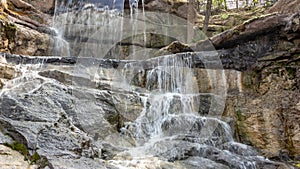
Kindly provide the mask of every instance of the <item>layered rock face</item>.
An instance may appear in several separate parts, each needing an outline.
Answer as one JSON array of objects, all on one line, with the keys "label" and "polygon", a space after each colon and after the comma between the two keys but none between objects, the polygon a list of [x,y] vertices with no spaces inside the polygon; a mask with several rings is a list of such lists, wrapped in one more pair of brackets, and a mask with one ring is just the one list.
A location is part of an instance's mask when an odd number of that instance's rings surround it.
[{"label": "layered rock face", "polygon": [[[144,80],[138,76],[131,76],[131,90],[122,85],[121,75],[116,74],[115,63],[120,67],[123,63],[119,61],[112,62],[108,60],[104,63],[100,60],[91,59],[95,66],[91,66],[85,57],[80,60],[53,58],[46,58],[42,67],[37,64],[26,65],[26,63],[34,63],[44,58],[30,58],[13,55],[2,55],[10,64],[23,63],[22,70],[26,70],[22,75],[6,83],[1,96],[1,114],[0,118],[2,132],[20,144],[24,144],[30,153],[29,158],[36,152],[42,158],[36,164],[56,168],[114,168],[118,168],[124,165],[129,168],[153,167],[180,168],[198,168],[205,164],[204,169],[208,166],[226,168],[251,168],[255,167],[264,168],[288,168],[283,164],[266,160],[259,156],[256,150],[248,146],[233,142],[230,128],[224,121],[231,123],[234,129],[233,116],[223,117],[223,121],[208,115],[217,115],[218,107],[222,109],[222,95],[215,97],[212,93],[216,85],[224,85],[229,89],[216,88],[221,91],[228,90],[238,92],[243,92],[241,73],[236,71],[212,70],[193,68],[196,79],[194,83],[199,85],[199,93],[193,96],[194,104],[200,107],[193,106],[201,116],[180,114],[186,104],[183,100],[192,98],[175,93],[174,97],[167,97],[163,100],[159,100],[160,95],[156,96],[155,90],[159,88],[160,77],[155,76],[144,86]],[[159,118],[159,114],[155,116],[156,108],[168,104],[170,99],[170,107],[162,110],[172,114],[158,128],[149,123],[138,123],[140,119],[148,117]],[[161,129],[164,136],[161,140],[154,140],[144,145],[140,142],[147,142],[143,137],[149,140],[152,128]],[[216,126],[211,135],[199,135],[208,124]],[[147,97],[147,102],[142,101],[147,95],[147,90],[153,91],[153,98]],[[143,115],[145,108],[151,113]],[[145,153],[156,157],[149,157],[139,153]],[[222,76],[228,80],[226,85]],[[147,74],[152,74],[151,68]],[[214,76],[220,77],[215,80]],[[99,64],[104,66],[99,68]]]},{"label": "layered rock face", "polygon": [[50,55],[51,53],[51,46],[49,49],[49,45],[53,44],[53,40],[50,35],[42,33],[37,31],[21,25],[8,22],[0,22],[0,27],[2,34],[1,38],[2,40],[1,48],[1,52],[14,53],[33,56],[36,55]]},{"label": "layered rock face", "polygon": [[[184,66],[190,66],[194,78],[189,80],[197,85],[190,88],[202,94],[191,98],[197,102],[195,110],[204,117],[209,111],[213,112],[219,107],[212,107],[212,102],[221,103],[214,96],[206,93],[212,93],[216,84],[224,94],[226,101],[224,113],[219,115],[220,121],[207,119],[210,122],[219,124],[212,139],[203,144],[197,132],[203,127],[206,119],[188,117],[175,117],[165,121],[161,126],[164,136],[172,136],[187,129],[177,127],[181,125],[186,126],[193,122],[189,135],[181,135],[152,143],[140,150],[137,146],[149,138],[148,133],[152,124],[141,124],[143,131],[137,131],[137,120],[151,115],[143,115],[145,108],[149,111],[151,104],[145,100],[147,90],[154,91],[159,88],[159,73],[164,74],[167,80],[173,77],[167,73],[155,70],[160,64],[153,65],[158,60],[150,59],[140,62],[111,60],[115,51],[126,50],[117,45],[107,49],[106,60],[92,58],[58,57],[35,58],[1,53],[0,62],[0,119],[1,143],[8,143],[11,147],[14,141],[25,146],[29,152],[24,154],[32,161],[36,152],[41,157],[36,162],[38,166],[53,168],[119,168],[125,165],[129,168],[202,168],[289,168],[285,164],[264,160],[260,155],[276,160],[287,162],[300,159],[300,133],[299,125],[300,103],[299,88],[300,84],[299,53],[299,15],[293,8],[291,14],[273,14],[254,19],[209,39],[189,45],[177,42],[171,37],[142,33],[135,36],[135,42],[124,38],[122,43],[134,43],[141,48],[145,47],[154,48],[153,56],[164,54],[187,52],[175,56],[181,59],[191,57],[191,63]],[[50,36],[53,32],[40,24],[49,24],[38,17],[38,24],[19,15],[2,15],[6,18],[0,23],[1,35],[1,52],[29,55],[47,55],[51,53],[54,39]],[[208,50],[207,46],[208,42],[216,47],[222,67],[214,67],[215,62],[211,62],[211,69],[204,69],[203,56],[194,51]],[[168,9],[178,8],[177,15],[185,18],[182,13],[188,6],[186,2],[154,1],[147,1],[145,7]],[[31,1],[27,3],[15,0],[9,2],[15,7],[51,13],[53,2],[41,5],[45,1]],[[130,86],[123,86],[121,73],[115,71],[127,64],[132,67]],[[179,110],[182,99],[178,96],[173,98],[170,111],[174,113]],[[233,142],[225,127],[227,122],[234,134],[234,139],[249,146]],[[74,53],[90,54],[92,47],[82,51],[75,51]],[[79,28],[70,33],[69,39],[83,30]],[[137,152],[151,155],[156,157],[133,156]],[[147,78],[152,74],[153,83],[147,84]],[[7,8],[2,8],[2,14],[12,12]],[[142,39],[145,35],[149,41],[147,45]],[[89,41],[97,40],[95,33]],[[140,134],[147,139],[139,138],[136,133]],[[167,47],[160,49],[170,43]],[[45,15],[37,12],[41,16]]]},{"label": "layered rock face", "polygon": [[44,3],[41,1],[33,1],[29,3],[21,0],[14,0],[10,1],[1,1],[0,14],[1,18],[0,23],[0,32],[1,38],[0,51],[3,52],[20,54],[29,55],[51,55],[55,37],[53,37],[54,31],[49,28],[51,16],[42,12],[50,12],[54,7],[54,1]]},{"label": "layered rock face", "polygon": [[[237,121],[237,130],[239,139],[243,142],[251,144],[260,149],[262,153],[271,158],[275,158],[288,161],[290,158],[299,159],[299,126],[297,121],[299,118],[299,109],[297,108],[299,104],[299,58],[299,13],[290,16],[287,25],[279,26],[283,33],[272,35],[269,42],[274,42],[271,49],[260,58],[247,70],[243,72],[243,84],[245,91],[234,96],[230,96],[228,100],[230,100],[227,106],[231,115],[235,114]],[[268,37],[268,35],[264,34],[256,37],[253,45],[253,49],[258,48],[257,44],[266,44],[259,42],[261,40],[265,42],[264,38],[260,39],[260,36]]]},{"label": "layered rock face", "polygon": [[247,92],[246,92],[236,97],[229,98],[229,100],[233,99],[232,103],[228,104],[228,107],[232,106],[234,107],[233,111],[235,112],[237,120],[237,132],[239,139],[243,142],[252,144],[261,150],[261,153],[270,158],[278,158],[281,160],[299,159],[299,123],[297,122],[299,118],[299,83],[297,81],[299,74],[299,66],[294,67],[272,66],[251,77],[256,78],[254,83],[251,83],[255,88],[251,95]]}]

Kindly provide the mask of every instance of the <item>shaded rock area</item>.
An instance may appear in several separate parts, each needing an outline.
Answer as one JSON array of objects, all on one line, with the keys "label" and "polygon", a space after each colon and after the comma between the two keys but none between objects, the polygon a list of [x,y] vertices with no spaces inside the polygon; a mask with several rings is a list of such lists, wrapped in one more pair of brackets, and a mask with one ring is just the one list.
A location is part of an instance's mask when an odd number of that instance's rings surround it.
[{"label": "shaded rock area", "polygon": [[[238,94],[230,94],[227,101],[227,107],[225,112],[232,116],[236,116],[237,126],[237,137],[240,141],[254,146],[260,149],[261,153],[270,158],[279,159],[283,161],[299,160],[299,153],[298,149],[299,141],[299,128],[297,120],[299,116],[298,104],[299,96],[299,37],[299,12],[287,17],[285,14],[278,14],[267,16],[265,18],[252,20],[252,21],[210,38],[217,48],[233,49],[232,48],[244,50],[246,46],[240,45],[245,43],[250,45],[247,51],[246,55],[252,55],[249,49],[252,47],[253,51],[265,51],[258,60],[250,67],[242,73],[242,85],[245,91]],[[264,42],[272,42],[268,46],[272,48],[259,50],[259,46],[263,46]],[[256,37],[251,42],[247,41],[252,38]],[[265,39],[270,34],[270,39]],[[241,26],[243,28],[241,33],[240,31]],[[240,56],[244,56],[241,52]],[[273,24],[267,25],[273,22]]]},{"label": "shaded rock area", "polygon": [[[70,43],[71,49],[70,55],[66,52],[57,52],[56,45],[64,45],[61,39],[56,36],[56,32],[52,29],[47,28],[49,25],[53,26],[52,19],[55,4],[53,0],[45,2],[44,0],[29,1],[17,0],[7,0],[5,4],[1,5],[1,15],[2,27],[10,29],[9,31],[9,35],[6,35],[7,30],[1,30],[2,34],[3,44],[0,44],[0,50],[3,52],[7,52],[16,54],[33,55],[65,55],[77,56],[79,54],[86,54],[79,46],[86,46],[86,50],[92,48],[99,39],[93,38],[92,39],[84,34],[81,34],[83,28],[77,25],[75,31],[67,31],[69,33],[62,36]],[[196,24],[195,28],[198,32],[201,30],[204,17],[196,12],[194,5],[184,1],[172,1],[161,0],[157,1],[145,1],[145,9],[149,11],[165,13],[170,13],[182,19],[187,19],[190,24]],[[121,59],[126,58],[135,51],[146,46],[147,50],[146,51],[151,55],[155,55],[155,52],[160,48],[168,45],[174,41],[173,37],[163,37],[155,34],[146,37],[155,43],[150,46],[146,45],[144,46],[143,40],[138,42],[125,40],[124,42],[117,42],[119,45],[113,44],[104,47],[113,48],[108,53],[114,52],[119,54]],[[214,15],[208,28],[209,36],[216,34],[241,23],[242,22],[254,16],[264,13],[264,9],[260,8],[253,11],[244,11],[243,14],[239,15],[233,11],[223,16],[219,15]],[[84,27],[84,23],[79,22],[82,19],[78,18],[73,18],[73,21],[80,23]],[[165,19],[165,16],[156,15],[157,20]],[[128,9],[129,2],[125,1],[125,9]],[[132,37],[135,39],[141,39],[142,35],[137,35],[141,37]],[[98,20],[97,21],[90,20],[94,23],[102,23]],[[95,30],[99,30],[100,26],[95,26]],[[94,28],[89,28],[92,35]],[[195,41],[194,42],[200,39],[198,37],[192,40]],[[174,39],[184,42],[182,39]],[[93,8],[86,8],[86,10],[90,10]],[[75,44],[73,45],[74,41],[80,44]],[[151,18],[145,18],[150,21]],[[96,15],[91,13],[90,16]],[[184,11],[192,11],[187,13]],[[27,42],[30,38],[30,43]],[[75,12],[77,16],[79,14]],[[88,3],[89,1],[84,2]]]},{"label": "shaded rock area", "polygon": [[[122,16],[116,11],[108,16],[104,9],[98,8],[97,3],[94,5],[89,4],[88,1],[83,2],[77,6],[75,4],[80,2],[73,2],[74,5],[66,5],[64,10],[69,9],[69,12],[62,13],[58,11],[54,18],[54,27],[61,32],[63,37],[68,43],[62,42],[57,46],[61,46],[55,53],[55,55],[87,56],[99,57],[97,53],[106,53],[102,57],[106,58],[125,59],[135,59],[142,60],[142,57],[152,57],[160,55],[161,53],[156,54],[158,50],[176,41],[186,44],[191,44],[206,39],[206,36],[210,37],[242,23],[247,20],[265,13],[265,8],[257,8],[249,11],[243,10],[238,12],[233,10],[212,16],[208,28],[207,36],[202,31],[204,16],[199,14],[195,9],[194,5],[184,1],[154,0],[156,1],[144,1],[144,14],[142,9],[137,12],[140,14],[132,16],[129,11],[128,2],[125,2],[125,10]],[[70,48],[70,53],[65,52],[66,48]],[[87,8],[82,7],[86,2]],[[115,30],[122,30],[122,35],[121,33]],[[139,8],[143,7],[140,3]],[[106,23],[105,27],[102,23]],[[69,24],[64,24],[65,21]]]}]

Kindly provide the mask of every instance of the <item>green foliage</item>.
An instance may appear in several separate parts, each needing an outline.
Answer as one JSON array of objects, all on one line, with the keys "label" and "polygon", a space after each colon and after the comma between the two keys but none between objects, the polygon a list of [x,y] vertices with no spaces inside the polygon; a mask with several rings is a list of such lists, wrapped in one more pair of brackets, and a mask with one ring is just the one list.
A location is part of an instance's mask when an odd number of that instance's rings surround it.
[{"label": "green foliage", "polygon": [[225,13],[226,14],[222,14],[221,17],[221,19],[225,20],[229,18],[229,15]]},{"label": "green foliage", "polygon": [[217,9],[223,9],[227,10],[227,7],[226,0],[213,0],[212,2],[212,6],[215,7],[217,7]]},{"label": "green foliage", "polygon": [[295,165],[298,166],[296,167],[300,168],[300,163],[299,163]]},{"label": "green foliage", "polygon": [[15,141],[16,142],[14,142],[10,144],[6,143],[5,145],[16,151],[17,151],[22,154],[25,158],[25,160],[30,160],[30,164],[36,164],[42,162],[42,163],[46,163],[40,156],[37,152],[34,153],[30,156],[29,152],[24,144],[20,143]]},{"label": "green foliage", "polygon": [[30,164],[32,164],[36,163],[41,159],[40,155],[36,152],[31,156],[30,160]]}]

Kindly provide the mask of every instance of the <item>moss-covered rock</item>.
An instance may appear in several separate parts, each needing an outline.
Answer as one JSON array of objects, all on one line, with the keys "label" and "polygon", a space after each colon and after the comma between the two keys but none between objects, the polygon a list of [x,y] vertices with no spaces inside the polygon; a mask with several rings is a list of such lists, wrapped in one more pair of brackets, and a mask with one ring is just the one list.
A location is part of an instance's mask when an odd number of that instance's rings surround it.
[{"label": "moss-covered rock", "polygon": [[17,151],[22,154],[25,158],[27,160],[29,160],[30,154],[29,156],[29,152],[24,144],[20,143],[15,141],[16,142],[14,142],[10,144],[6,144],[6,146],[10,147],[12,149]]},{"label": "moss-covered rock", "polygon": [[15,38],[16,33],[17,29],[17,26],[15,24],[11,23],[7,23],[4,25],[4,29],[6,36],[6,37],[10,42],[14,42],[13,41]]},{"label": "moss-covered rock", "polygon": [[1,168],[8,169],[14,168],[15,169],[25,169],[23,168],[30,169],[34,169],[38,168],[38,166],[29,164],[29,162],[25,160],[24,161],[24,156],[17,151],[14,150],[10,148],[3,145],[0,145],[0,164]]}]

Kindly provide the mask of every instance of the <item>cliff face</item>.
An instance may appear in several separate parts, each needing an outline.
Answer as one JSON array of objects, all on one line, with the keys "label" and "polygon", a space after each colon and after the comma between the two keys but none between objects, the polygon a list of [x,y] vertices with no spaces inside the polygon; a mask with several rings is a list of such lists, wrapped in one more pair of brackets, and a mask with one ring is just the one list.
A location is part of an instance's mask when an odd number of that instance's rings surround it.
[{"label": "cliff face", "polygon": [[273,65],[262,70],[255,74],[251,73],[243,77],[246,78],[253,78],[252,83],[248,84],[255,89],[251,92],[246,92],[236,96],[229,96],[229,102],[228,107],[233,106],[232,113],[234,113],[237,120],[237,138],[242,142],[250,144],[260,149],[262,154],[268,157],[287,161],[291,159],[299,159],[300,150],[299,149],[299,125],[298,121],[300,117],[299,104],[299,82],[297,82],[299,78],[299,66],[291,65],[288,64],[284,66]]},{"label": "cliff face", "polygon": [[[299,160],[300,156],[299,145],[300,126],[298,121],[300,116],[299,107],[299,85],[300,70],[299,63],[299,45],[300,32],[298,4],[287,10],[285,5],[278,7],[284,2],[280,1],[270,10],[276,9],[282,12],[294,14],[276,14],[275,19],[270,16],[262,20],[258,19],[251,22],[247,25],[243,26],[243,31],[236,35],[230,35],[224,39],[224,36],[217,36],[211,39],[218,44],[227,48],[236,48],[245,42],[251,44],[253,50],[259,53],[253,54],[250,50],[244,51],[239,55],[245,58],[245,55],[260,56],[250,67],[242,71],[243,76],[242,81],[244,92],[237,94],[229,95],[227,106],[227,113],[235,117],[237,124],[237,138],[242,142],[250,144],[260,149],[261,153],[268,157],[288,161],[290,158]],[[259,52],[265,44],[268,44],[263,53]],[[244,37],[253,38],[251,41],[245,41]],[[214,41],[218,38],[222,39],[221,41]],[[247,36],[247,28],[249,33]]]}]

